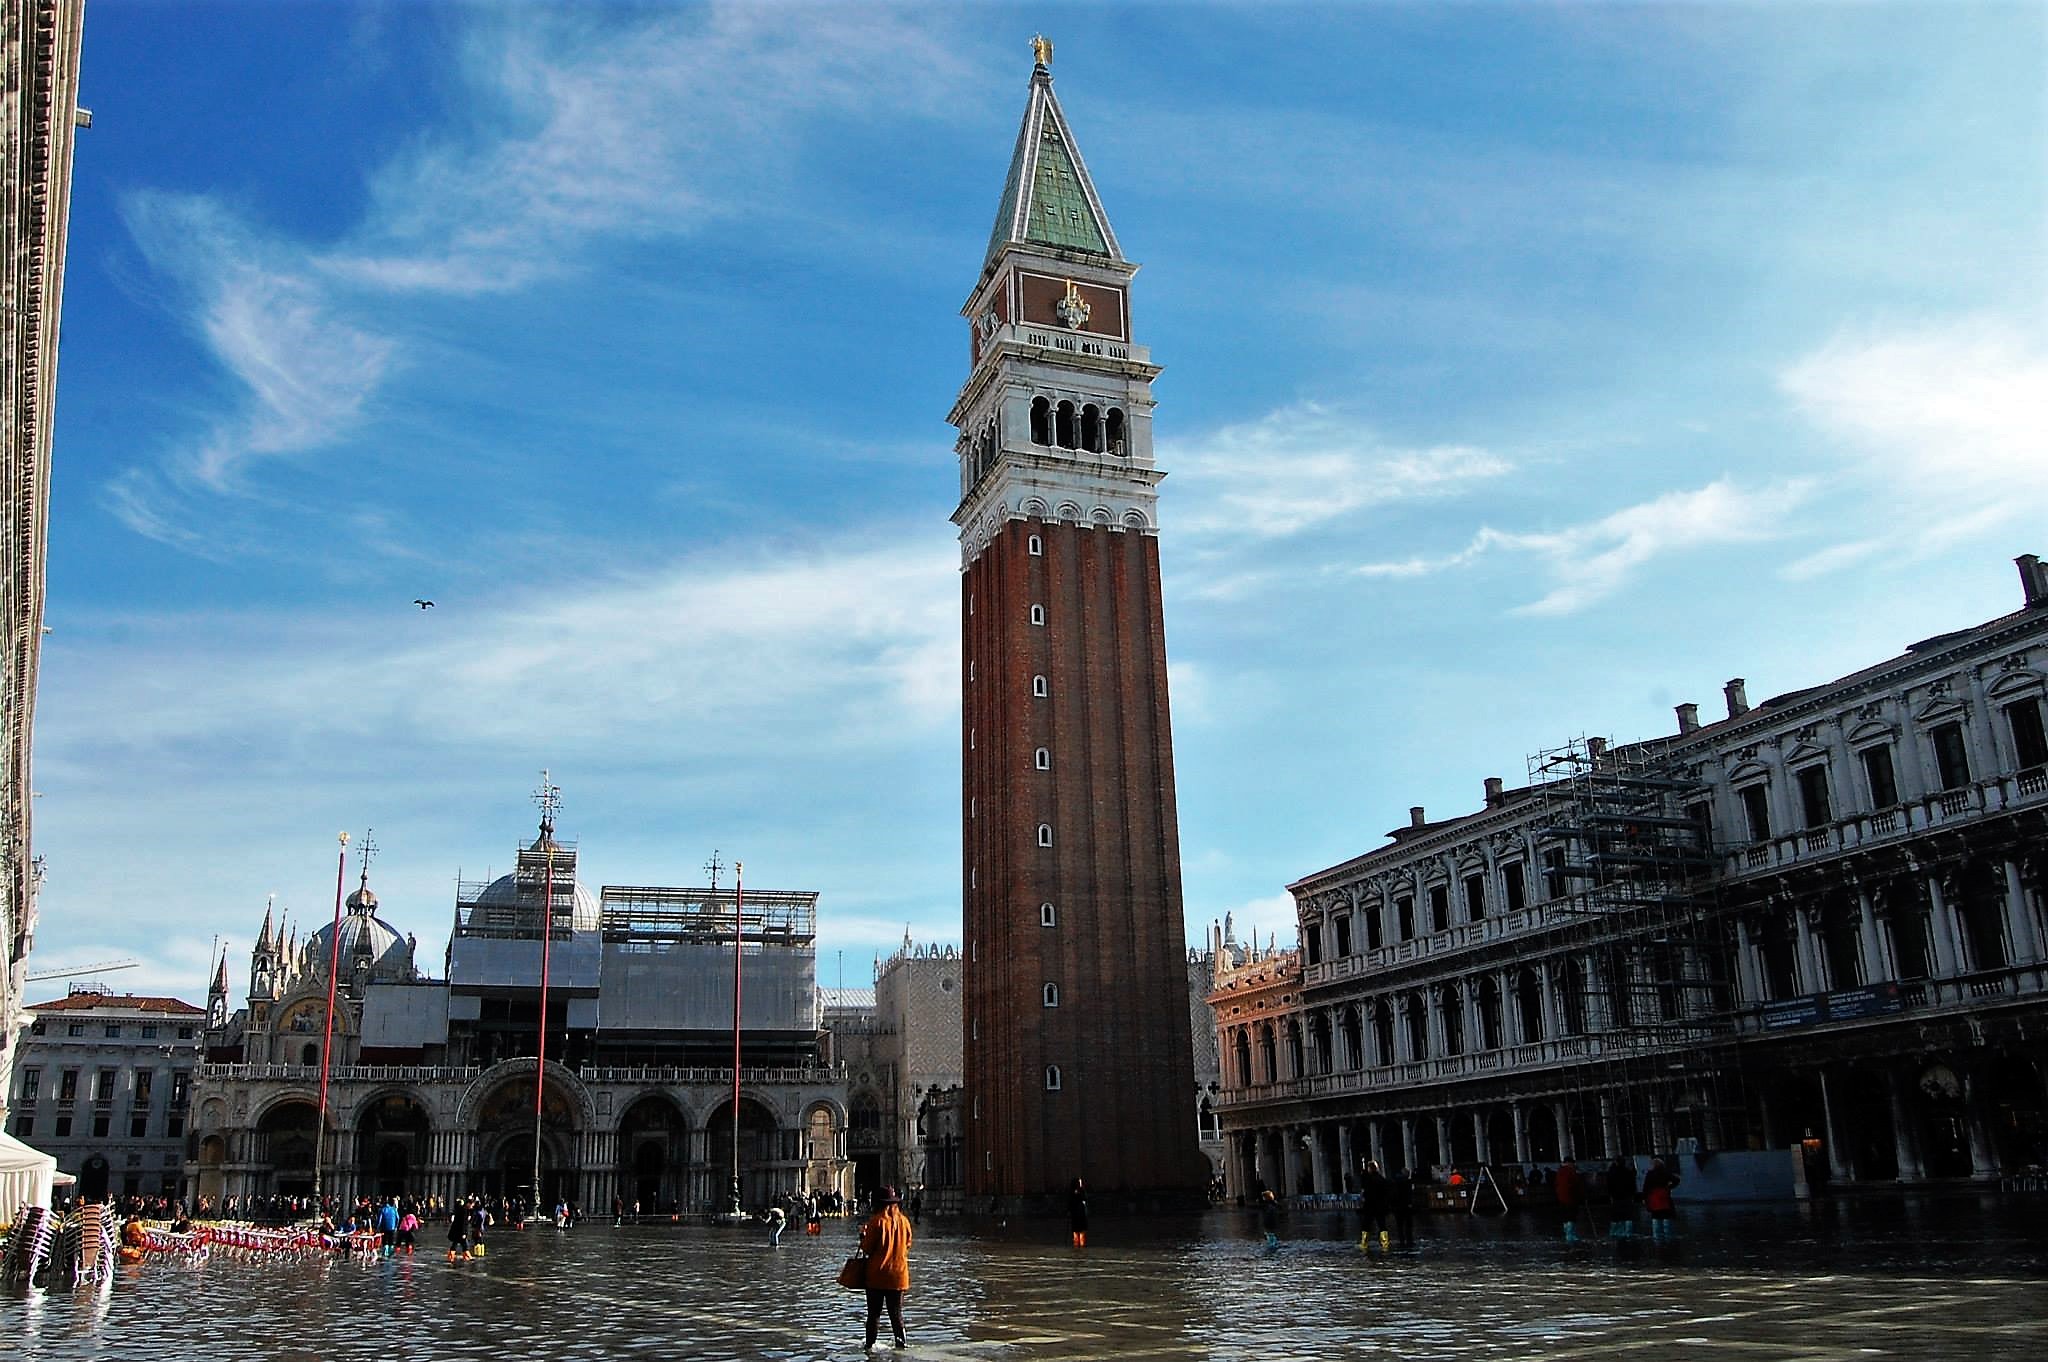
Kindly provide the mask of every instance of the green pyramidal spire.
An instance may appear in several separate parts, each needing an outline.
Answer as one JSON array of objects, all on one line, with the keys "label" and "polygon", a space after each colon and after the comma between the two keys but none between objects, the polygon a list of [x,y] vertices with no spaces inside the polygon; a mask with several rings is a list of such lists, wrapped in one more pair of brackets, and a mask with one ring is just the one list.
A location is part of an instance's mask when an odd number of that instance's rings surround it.
[{"label": "green pyramidal spire", "polygon": [[1037,55],[1026,109],[986,257],[991,260],[1005,244],[1031,245],[1081,253],[1122,262],[1123,258],[1068,123],[1053,90],[1050,70],[1051,44],[1040,39],[1033,44]]}]

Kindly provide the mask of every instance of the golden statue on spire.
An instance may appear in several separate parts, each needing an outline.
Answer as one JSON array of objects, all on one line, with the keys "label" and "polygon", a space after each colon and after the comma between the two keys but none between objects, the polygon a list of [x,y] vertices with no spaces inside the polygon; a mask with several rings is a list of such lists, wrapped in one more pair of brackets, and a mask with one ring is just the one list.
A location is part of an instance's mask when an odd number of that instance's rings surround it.
[{"label": "golden statue on spire", "polygon": [[1053,56],[1053,43],[1041,34],[1033,36],[1032,43],[1036,65],[1049,69]]}]

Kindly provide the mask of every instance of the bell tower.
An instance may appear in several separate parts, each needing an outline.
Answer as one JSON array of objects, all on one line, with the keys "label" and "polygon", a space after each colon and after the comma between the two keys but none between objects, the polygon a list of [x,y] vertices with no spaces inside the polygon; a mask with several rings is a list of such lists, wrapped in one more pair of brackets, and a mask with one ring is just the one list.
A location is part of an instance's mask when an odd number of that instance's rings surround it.
[{"label": "bell tower", "polygon": [[1077,1176],[1093,1190],[1174,1205],[1199,1196],[1208,1171],[1197,1145],[1181,882],[1161,600],[1151,382],[1161,372],[1133,336],[1129,288],[1138,267],[1124,257],[1051,83],[1051,44],[1038,38],[1025,113],[980,277],[963,311],[970,324],[970,373],[948,418],[958,431],[962,565],[965,1183],[972,1203],[1027,1209],[1061,1197]]}]

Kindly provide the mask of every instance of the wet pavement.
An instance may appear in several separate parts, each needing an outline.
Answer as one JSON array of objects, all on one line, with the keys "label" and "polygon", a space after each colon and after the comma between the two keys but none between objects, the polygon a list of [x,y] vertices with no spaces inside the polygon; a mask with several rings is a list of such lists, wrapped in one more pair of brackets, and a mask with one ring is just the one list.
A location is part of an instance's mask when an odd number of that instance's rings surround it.
[{"label": "wet pavement", "polygon": [[[1419,1216],[1417,1249],[1385,1257],[1360,1255],[1348,1215],[1293,1215],[1272,1249],[1241,1212],[1216,1211],[1199,1222],[1122,1224],[1100,1216],[1086,1251],[1069,1248],[1062,1224],[1017,1224],[982,1234],[928,1220],[918,1231],[907,1310],[912,1358],[1403,1359],[1780,1359],[1801,1362],[1878,1358],[2048,1359],[2048,1198],[1875,1198],[1805,1209],[1692,1208],[1676,1244],[1556,1241],[1546,1220]],[[154,1260],[126,1269],[105,1292],[0,1291],[0,1352],[41,1360],[153,1355],[215,1359],[413,1358],[580,1359],[635,1357],[842,1359],[860,1355],[860,1297],[833,1284],[856,1224],[834,1220],[819,1239],[792,1232],[772,1251],[761,1232],[659,1227],[495,1230],[485,1259],[450,1265],[439,1248],[377,1262],[255,1261],[218,1255],[197,1266]]]}]

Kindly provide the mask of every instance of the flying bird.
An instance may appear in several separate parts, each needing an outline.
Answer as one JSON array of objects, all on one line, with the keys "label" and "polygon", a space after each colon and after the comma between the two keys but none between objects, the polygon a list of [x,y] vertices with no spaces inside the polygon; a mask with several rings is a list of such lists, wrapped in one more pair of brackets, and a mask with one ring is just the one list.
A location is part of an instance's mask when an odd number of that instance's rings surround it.
[{"label": "flying bird", "polygon": [[435,602],[431,600],[416,598],[414,604],[422,610],[434,608]]}]

